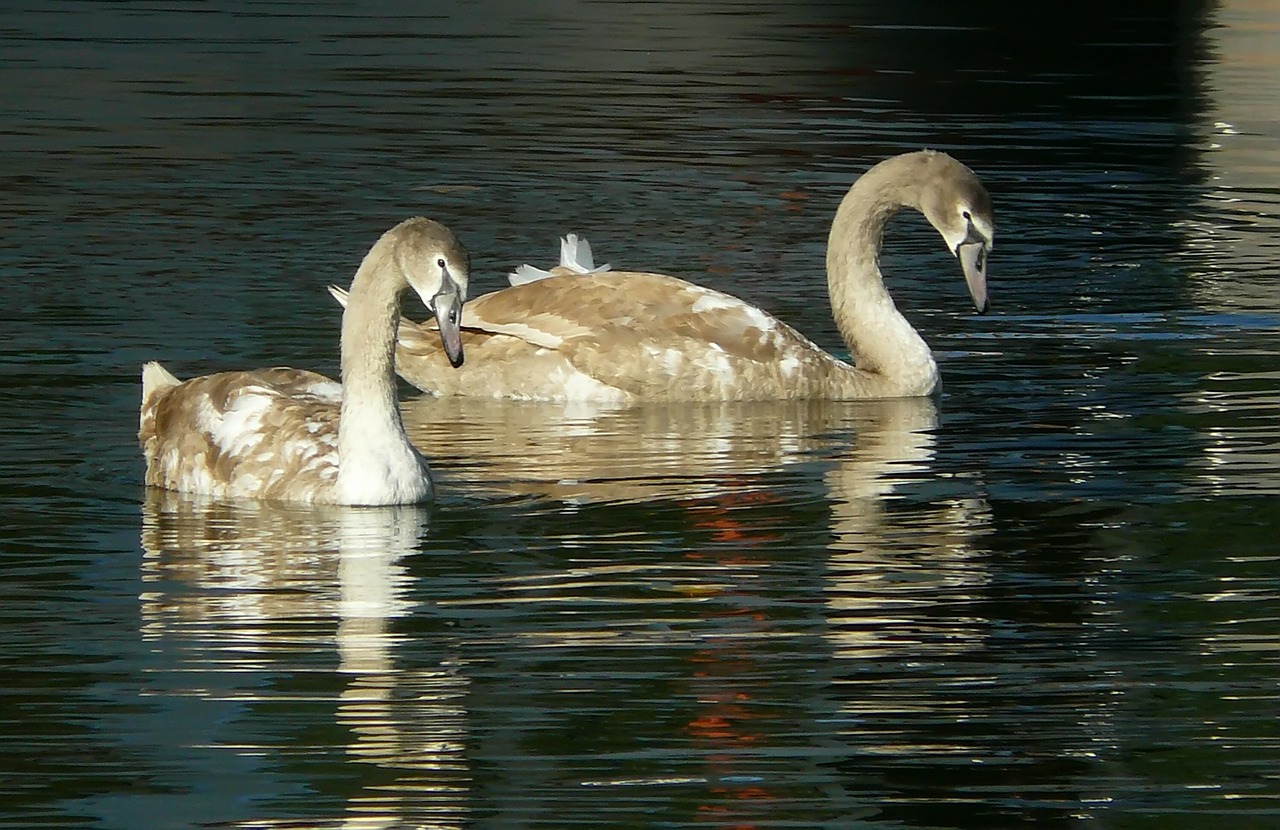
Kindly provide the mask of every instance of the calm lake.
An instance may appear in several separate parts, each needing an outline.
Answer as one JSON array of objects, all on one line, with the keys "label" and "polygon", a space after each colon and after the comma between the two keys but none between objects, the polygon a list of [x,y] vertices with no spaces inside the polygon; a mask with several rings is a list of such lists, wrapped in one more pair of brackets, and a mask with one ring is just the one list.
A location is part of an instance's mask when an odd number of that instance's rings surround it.
[{"label": "calm lake", "polygon": [[[1278,828],[1280,815],[1280,3],[1243,0],[1085,4],[875,2],[225,2],[220,4],[30,0],[0,10],[0,389],[0,828],[867,828]],[[992,193],[999,225],[989,268],[991,314],[974,315],[958,265],[918,214],[892,221],[882,264],[899,305],[936,351],[945,388],[931,399],[852,404],[595,407],[425,398],[403,386],[405,423],[438,474],[432,507],[373,510],[218,504],[145,489],[136,438],[140,364],[156,358],[180,376],[281,364],[337,374],[339,311],[324,287],[346,282],[382,230],[419,213],[448,223],[472,251],[472,295],[499,288],[514,265],[553,263],[561,234],[577,231],[614,267],[668,272],[756,302],[836,353],[847,354],[830,317],[823,266],[829,220],[852,180],[882,157],[923,147],[945,149],[977,171]]]}]

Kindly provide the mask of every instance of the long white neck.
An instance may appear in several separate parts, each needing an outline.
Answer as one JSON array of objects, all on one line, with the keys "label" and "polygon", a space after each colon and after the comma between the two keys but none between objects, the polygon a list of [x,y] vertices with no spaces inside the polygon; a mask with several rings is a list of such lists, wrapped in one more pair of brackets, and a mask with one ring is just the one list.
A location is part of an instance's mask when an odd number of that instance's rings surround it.
[{"label": "long white neck", "polygon": [[343,393],[339,426],[339,460],[338,489],[347,504],[385,504],[411,501],[430,492],[430,480],[420,456],[407,439],[399,410],[394,367],[394,348],[399,315],[399,296],[407,284],[385,237],[368,253],[354,277],[343,318],[341,342],[341,365]]},{"label": "long white neck", "polygon": [[835,322],[854,359],[855,371],[848,380],[862,393],[885,397],[925,395],[935,389],[938,379],[938,367],[927,344],[899,311],[885,286],[878,262],[885,223],[903,207],[918,207],[919,199],[917,189],[899,184],[893,164],[886,161],[866,173],[851,187],[837,210],[828,241],[827,258],[828,285]]}]

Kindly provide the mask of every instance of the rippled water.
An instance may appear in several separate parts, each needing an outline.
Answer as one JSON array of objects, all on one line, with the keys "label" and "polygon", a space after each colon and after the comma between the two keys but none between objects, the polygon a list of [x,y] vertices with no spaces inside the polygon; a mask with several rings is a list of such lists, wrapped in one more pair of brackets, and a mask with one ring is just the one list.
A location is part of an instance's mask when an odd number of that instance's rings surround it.
[{"label": "rippled water", "polygon": [[[1084,14],[999,3],[567,3],[544,8],[493,0],[409,9],[384,3],[11,3],[0,17],[0,186],[5,206],[0,480],[5,506],[0,554],[0,827],[344,827],[1275,827],[1280,820],[1279,638],[1280,350],[1280,107],[1276,99],[1280,13],[1265,3],[1132,3]],[[347,279],[376,234],[412,213],[445,220],[471,248],[477,290],[493,289],[512,265],[552,259],[557,235],[576,229],[615,265],[669,271],[753,299],[837,351],[821,269],[829,218],[850,180],[878,158],[926,145],[953,151],[989,183],[1000,222],[991,267],[992,315],[971,315],[959,271],[918,216],[895,219],[884,262],[897,298],[940,356],[946,389],[936,399],[865,404],[654,406],[626,410],[407,398],[405,422],[437,468],[442,498],[431,508],[353,511],[207,503],[143,489],[135,437],[139,363],[159,358],[180,375],[278,363],[335,372],[338,312],[323,287]]]}]

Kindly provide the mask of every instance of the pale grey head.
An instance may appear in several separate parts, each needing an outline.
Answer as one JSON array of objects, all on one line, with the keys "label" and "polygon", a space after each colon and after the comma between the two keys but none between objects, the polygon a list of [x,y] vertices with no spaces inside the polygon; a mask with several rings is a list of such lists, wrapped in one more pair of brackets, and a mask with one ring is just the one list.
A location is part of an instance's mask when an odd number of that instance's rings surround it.
[{"label": "pale grey head", "polygon": [[900,156],[916,168],[911,178],[919,187],[916,197],[917,206],[943,238],[949,249],[960,262],[971,297],[978,311],[983,314],[989,307],[986,283],[987,256],[993,247],[995,227],[991,198],[983,184],[970,169],[945,153],[928,151]]},{"label": "pale grey head", "polygon": [[443,347],[452,365],[458,367],[464,358],[460,334],[462,307],[467,295],[469,276],[469,254],[448,228],[430,219],[416,217],[404,221],[390,232],[394,237],[393,258],[408,282],[432,312],[437,320]]}]

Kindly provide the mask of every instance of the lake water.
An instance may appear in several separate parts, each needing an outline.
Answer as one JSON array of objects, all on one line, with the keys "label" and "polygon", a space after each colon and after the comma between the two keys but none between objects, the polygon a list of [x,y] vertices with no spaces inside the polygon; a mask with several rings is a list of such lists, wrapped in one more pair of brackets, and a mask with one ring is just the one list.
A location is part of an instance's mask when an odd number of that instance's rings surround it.
[{"label": "lake water", "polygon": [[[1,277],[0,828],[729,828],[1280,827],[1280,10],[1274,2],[1117,3],[1087,11],[999,3],[678,3],[354,2],[106,3],[31,1],[0,11]],[[989,316],[973,315],[957,266],[918,215],[894,220],[883,263],[896,298],[939,355],[945,389],[935,399],[862,404],[640,407],[630,410],[417,398],[405,389],[406,424],[437,470],[440,494],[432,508],[356,510],[217,505],[144,489],[136,432],[139,364],[158,358],[179,375],[283,364],[336,373],[339,312],[323,288],[348,278],[379,232],[415,213],[445,221],[472,250],[474,292],[496,289],[511,266],[552,261],[560,234],[579,231],[615,266],[671,272],[751,299],[839,352],[821,268],[829,219],[849,182],[883,156],[925,146],[949,150],[983,176],[998,210]]]}]

